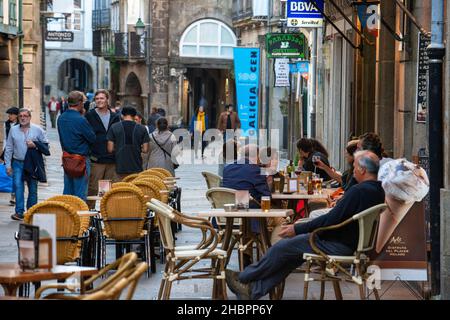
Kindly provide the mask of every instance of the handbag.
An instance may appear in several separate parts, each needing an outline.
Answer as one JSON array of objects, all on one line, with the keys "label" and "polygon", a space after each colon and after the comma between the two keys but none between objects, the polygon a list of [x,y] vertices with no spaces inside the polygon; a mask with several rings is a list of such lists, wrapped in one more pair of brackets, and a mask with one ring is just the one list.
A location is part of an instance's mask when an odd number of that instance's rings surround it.
[{"label": "handbag", "polygon": [[[154,136],[153,132],[152,135],[151,133],[153,139],[158,146],[164,153],[164,157],[166,158],[166,155],[170,157],[171,159],[171,155],[159,144]],[[174,169],[177,169],[179,166],[179,164],[172,161],[172,162]]]},{"label": "handbag", "polygon": [[73,178],[77,178],[81,177],[86,174],[86,159],[84,156],[76,154],[71,154],[65,151],[64,151],[62,155],[62,165],[65,172],[69,177]]}]

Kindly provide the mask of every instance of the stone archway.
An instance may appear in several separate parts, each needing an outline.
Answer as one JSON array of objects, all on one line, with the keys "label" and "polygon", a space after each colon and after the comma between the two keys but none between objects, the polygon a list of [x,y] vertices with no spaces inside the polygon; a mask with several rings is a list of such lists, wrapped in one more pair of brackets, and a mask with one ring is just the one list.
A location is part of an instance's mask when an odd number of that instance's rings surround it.
[{"label": "stone archway", "polygon": [[86,62],[82,60],[78,59],[67,59],[61,63],[58,69],[58,89],[65,92],[69,92],[75,90],[86,92],[93,88],[93,71],[90,65]]},{"label": "stone archway", "polygon": [[143,101],[141,96],[142,94],[142,88],[139,79],[133,71],[128,76],[125,83],[125,87],[124,94],[121,101],[123,106],[128,104],[135,107],[137,111],[144,115],[144,106]]}]

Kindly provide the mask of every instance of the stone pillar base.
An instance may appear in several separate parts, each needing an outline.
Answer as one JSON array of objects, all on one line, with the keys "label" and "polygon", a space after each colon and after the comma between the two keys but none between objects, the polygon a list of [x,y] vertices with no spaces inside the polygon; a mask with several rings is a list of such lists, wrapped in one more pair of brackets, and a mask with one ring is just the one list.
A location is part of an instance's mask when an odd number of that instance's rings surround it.
[{"label": "stone pillar base", "polygon": [[440,265],[441,273],[440,277],[441,285],[441,300],[450,300],[450,189],[441,189],[441,203],[440,205],[441,213],[441,267]]}]

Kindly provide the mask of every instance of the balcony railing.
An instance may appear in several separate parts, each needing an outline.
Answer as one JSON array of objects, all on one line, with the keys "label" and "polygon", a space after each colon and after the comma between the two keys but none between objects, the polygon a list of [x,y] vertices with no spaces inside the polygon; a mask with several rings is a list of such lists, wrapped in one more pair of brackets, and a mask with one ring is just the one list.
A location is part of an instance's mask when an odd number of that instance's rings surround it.
[{"label": "balcony railing", "polygon": [[144,59],[146,55],[145,36],[139,36],[134,32],[129,33],[114,33],[115,43],[115,57],[118,58]]},{"label": "balcony railing", "polygon": [[111,14],[110,9],[102,9],[100,10],[93,10],[92,21],[92,26],[93,30],[108,29],[111,27]]},{"label": "balcony railing", "polygon": [[101,56],[106,58],[110,57],[114,55],[114,48],[112,38],[112,32],[109,30],[97,30],[93,31],[93,55],[97,56]]}]

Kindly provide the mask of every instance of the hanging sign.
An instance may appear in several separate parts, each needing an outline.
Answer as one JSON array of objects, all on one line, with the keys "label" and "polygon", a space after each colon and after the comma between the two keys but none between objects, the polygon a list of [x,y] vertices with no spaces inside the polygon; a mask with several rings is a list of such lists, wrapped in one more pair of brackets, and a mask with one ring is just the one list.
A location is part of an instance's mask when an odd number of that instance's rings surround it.
[{"label": "hanging sign", "polygon": [[238,107],[238,113],[241,123],[242,136],[256,136],[258,128],[259,88],[260,56],[260,48],[234,48],[234,63],[235,75],[236,91]]},{"label": "hanging sign", "polygon": [[[322,27],[323,23],[323,17],[321,11],[324,11],[324,0],[315,0],[315,3],[315,4],[310,0],[288,0],[287,5],[287,27]],[[315,5],[316,4],[320,9],[319,11]]]},{"label": "hanging sign", "polygon": [[290,65],[290,72],[293,73],[302,73],[300,74],[308,73],[309,71],[309,61],[298,61],[300,62],[292,63]]},{"label": "hanging sign", "polygon": [[274,68],[275,78],[275,82],[274,86],[277,87],[288,87],[290,86],[289,75],[289,59],[287,58],[278,58],[280,59],[275,59]]},{"label": "hanging sign", "polygon": [[372,34],[373,36],[378,37],[379,32],[380,28],[380,9],[379,4],[369,4],[364,2],[362,3],[356,3],[359,21],[360,21],[362,29],[367,29],[368,33]]},{"label": "hanging sign", "polygon": [[74,33],[69,31],[47,31],[45,36],[45,40],[47,41],[66,42],[73,42],[74,38]]},{"label": "hanging sign", "polygon": [[268,58],[299,58],[304,59],[306,54],[305,38],[304,34],[300,33],[289,34],[281,33],[270,33],[266,35],[266,49]]},{"label": "hanging sign", "polygon": [[427,47],[431,44],[431,39],[427,38],[421,33],[419,33],[418,46],[418,52],[417,75],[417,85],[416,92],[417,90],[416,101],[416,121],[420,123],[425,123],[427,118],[428,102],[428,87],[429,67],[428,63],[429,57],[428,58]]}]

